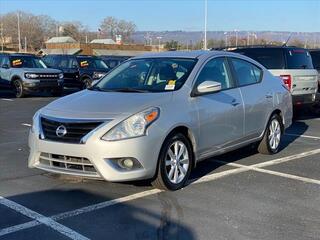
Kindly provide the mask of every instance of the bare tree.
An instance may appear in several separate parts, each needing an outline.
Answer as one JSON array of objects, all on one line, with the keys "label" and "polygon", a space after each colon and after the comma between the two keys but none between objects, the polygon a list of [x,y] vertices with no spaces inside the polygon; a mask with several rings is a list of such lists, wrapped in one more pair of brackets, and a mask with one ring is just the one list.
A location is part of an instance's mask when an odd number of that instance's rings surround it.
[{"label": "bare tree", "polygon": [[113,17],[106,17],[102,22],[100,26],[100,28],[102,31],[103,36],[109,37],[113,39],[115,39],[116,34],[117,35],[121,35],[124,42],[130,42],[132,34],[136,31],[136,25],[132,22],[131,21],[119,20],[117,18]]}]

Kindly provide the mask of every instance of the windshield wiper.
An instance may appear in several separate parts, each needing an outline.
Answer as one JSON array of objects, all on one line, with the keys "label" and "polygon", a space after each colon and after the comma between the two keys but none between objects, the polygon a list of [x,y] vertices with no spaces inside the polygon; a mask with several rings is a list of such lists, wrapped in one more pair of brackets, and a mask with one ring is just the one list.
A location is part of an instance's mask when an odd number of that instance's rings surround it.
[{"label": "windshield wiper", "polygon": [[109,89],[112,91],[121,92],[136,92],[141,93],[150,92],[147,90],[140,89],[130,88],[117,88],[113,89]]},{"label": "windshield wiper", "polygon": [[93,87],[86,88],[89,90],[97,91],[106,92],[110,92],[111,90],[101,88],[97,86],[93,86]]}]

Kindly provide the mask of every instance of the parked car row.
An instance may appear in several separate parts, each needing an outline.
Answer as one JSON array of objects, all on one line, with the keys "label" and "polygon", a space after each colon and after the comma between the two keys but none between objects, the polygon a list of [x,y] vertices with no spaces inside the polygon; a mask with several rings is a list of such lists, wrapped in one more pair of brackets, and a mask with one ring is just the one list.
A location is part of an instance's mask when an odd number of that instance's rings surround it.
[{"label": "parked car row", "polygon": [[120,57],[104,56],[100,57],[81,55],[64,55],[60,54],[48,55],[41,58],[31,54],[15,53],[16,54],[0,53],[0,87],[12,88],[15,92],[15,96],[19,98],[36,92],[49,91],[55,96],[59,96],[62,94],[64,87],[73,88],[84,89],[91,86],[92,82],[101,78],[107,74],[112,69],[128,58],[129,57]]}]

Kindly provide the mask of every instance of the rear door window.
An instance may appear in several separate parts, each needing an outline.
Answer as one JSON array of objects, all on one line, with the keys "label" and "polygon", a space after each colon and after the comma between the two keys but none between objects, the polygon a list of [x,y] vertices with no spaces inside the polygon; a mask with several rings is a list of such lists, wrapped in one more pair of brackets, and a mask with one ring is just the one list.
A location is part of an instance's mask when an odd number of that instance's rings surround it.
[{"label": "rear door window", "polygon": [[240,86],[244,86],[254,84],[260,82],[262,78],[262,70],[253,64],[252,64],[247,61],[241,59],[235,58],[231,58],[231,59],[236,76],[238,80],[238,85]]},{"label": "rear door window", "polygon": [[314,68],[312,62],[312,60],[310,54],[307,50],[303,49],[286,49],[287,68],[288,69],[312,69]]},{"label": "rear door window", "polygon": [[284,53],[283,49],[279,48],[253,48],[251,49],[239,49],[234,52],[236,52],[247,56],[255,60],[268,69],[284,69],[285,67],[285,60]]}]

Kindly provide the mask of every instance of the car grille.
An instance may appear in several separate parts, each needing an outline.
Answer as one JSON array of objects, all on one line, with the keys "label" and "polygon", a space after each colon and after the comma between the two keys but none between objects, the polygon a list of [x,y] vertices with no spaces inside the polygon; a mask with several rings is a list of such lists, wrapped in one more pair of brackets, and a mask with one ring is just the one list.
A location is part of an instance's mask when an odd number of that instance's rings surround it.
[{"label": "car grille", "polygon": [[86,158],[82,157],[78,157],[61,155],[48,153],[41,153],[39,159],[39,168],[50,171],[62,173],[78,175],[88,177],[97,178],[101,178],[101,177],[97,172],[95,168],[91,162]]},{"label": "car grille", "polygon": [[53,74],[41,73],[36,74],[39,76],[35,79],[40,79],[40,80],[44,79],[48,80],[49,79],[55,79],[55,80],[59,79],[59,74]]},{"label": "car grille", "polygon": [[[104,122],[100,121],[94,122],[78,122],[60,121],[56,121],[54,120],[41,117],[41,121],[42,131],[45,139],[59,142],[74,143],[81,143],[81,139],[90,132]],[[67,134],[58,136],[56,132],[57,132],[57,128],[61,126],[65,128]]]}]

